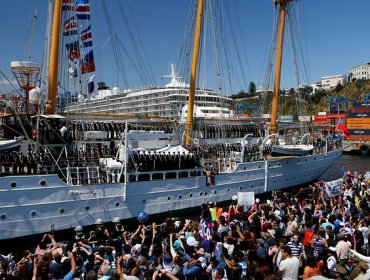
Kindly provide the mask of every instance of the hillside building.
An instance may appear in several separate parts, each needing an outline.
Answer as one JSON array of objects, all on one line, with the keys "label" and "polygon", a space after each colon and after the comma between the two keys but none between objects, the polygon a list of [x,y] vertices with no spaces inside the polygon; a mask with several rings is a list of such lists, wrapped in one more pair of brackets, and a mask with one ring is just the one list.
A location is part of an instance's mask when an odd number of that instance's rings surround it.
[{"label": "hillside building", "polygon": [[361,79],[370,79],[370,63],[365,63],[367,64],[361,64],[352,68],[351,67],[350,75],[352,79],[355,78],[356,80]]},{"label": "hillside building", "polygon": [[327,90],[331,90],[335,88],[338,84],[345,85],[347,82],[347,75],[339,74],[341,75],[335,75],[323,77],[321,79],[321,85],[322,89]]}]

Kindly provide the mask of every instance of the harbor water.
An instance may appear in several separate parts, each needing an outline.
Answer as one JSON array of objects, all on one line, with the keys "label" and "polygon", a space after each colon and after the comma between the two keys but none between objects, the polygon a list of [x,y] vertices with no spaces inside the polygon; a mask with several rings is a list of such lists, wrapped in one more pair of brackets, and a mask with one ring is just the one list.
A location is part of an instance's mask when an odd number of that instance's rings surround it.
[{"label": "harbor water", "polygon": [[322,180],[326,181],[330,181],[335,180],[342,177],[342,170],[343,166],[345,166],[345,170],[348,171],[355,172],[353,171],[361,172],[370,171],[370,156],[366,155],[344,154],[343,154],[341,158],[329,169],[321,177]]}]

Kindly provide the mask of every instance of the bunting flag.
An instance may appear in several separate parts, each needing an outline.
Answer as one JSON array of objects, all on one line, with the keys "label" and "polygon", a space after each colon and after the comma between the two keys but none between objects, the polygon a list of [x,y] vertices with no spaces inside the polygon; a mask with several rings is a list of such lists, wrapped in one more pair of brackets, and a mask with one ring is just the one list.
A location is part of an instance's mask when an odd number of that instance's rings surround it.
[{"label": "bunting flag", "polygon": [[81,62],[81,74],[85,74],[87,73],[94,72],[95,70],[95,65],[94,61],[93,50],[90,50],[85,56]]},{"label": "bunting flag", "polygon": [[76,0],[76,15],[79,20],[89,20],[90,18],[90,11],[89,0]]},{"label": "bunting flag", "polygon": [[88,93],[91,97],[95,97],[97,93],[96,87],[94,82],[95,76],[95,74],[91,76],[88,83]]},{"label": "bunting flag", "polygon": [[93,45],[92,42],[92,38],[91,25],[89,25],[86,29],[81,32],[80,39],[84,48],[89,47],[91,47]]},{"label": "bunting flag", "polygon": [[337,130],[339,130],[343,131],[344,136],[347,140],[350,136],[350,135],[347,129],[345,124],[342,119],[343,118],[340,118],[337,125]]},{"label": "bunting flag", "polygon": [[68,51],[68,56],[69,60],[73,61],[79,59],[80,59],[80,52],[78,39],[77,41],[70,43],[66,44],[66,47]]},{"label": "bunting flag", "polygon": [[78,26],[76,18],[73,15],[71,18],[66,21],[65,20],[64,26],[64,30],[63,35],[66,36],[73,35],[77,35],[77,30]]},{"label": "bunting flag", "polygon": [[63,0],[62,5],[62,10],[65,11],[73,11],[74,9],[74,4],[75,0]]}]

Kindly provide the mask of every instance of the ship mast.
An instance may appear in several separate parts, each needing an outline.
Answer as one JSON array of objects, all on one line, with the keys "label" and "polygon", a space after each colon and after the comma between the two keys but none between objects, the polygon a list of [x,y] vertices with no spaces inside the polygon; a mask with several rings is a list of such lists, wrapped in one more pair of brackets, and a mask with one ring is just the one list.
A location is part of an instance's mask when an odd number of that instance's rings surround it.
[{"label": "ship mast", "polygon": [[52,38],[50,54],[50,60],[48,82],[48,100],[49,104],[47,104],[45,109],[48,114],[54,114],[56,109],[56,100],[57,90],[58,82],[57,84],[58,74],[58,69],[59,47],[60,32],[61,18],[61,6],[62,0],[55,0],[54,7],[54,13],[52,33]]},{"label": "ship mast", "polygon": [[271,116],[271,124],[269,130],[270,134],[277,133],[277,125],[278,103],[280,86],[281,76],[281,71],[282,57],[284,38],[285,19],[286,13],[286,9],[290,1],[291,2],[295,0],[274,0],[274,4],[280,6],[279,17],[279,23],[278,38],[276,58],[276,65],[274,81],[274,86],[272,103]]},{"label": "ship mast", "polygon": [[196,26],[194,38],[193,52],[192,61],[190,84],[188,104],[187,118],[185,128],[185,145],[190,145],[191,141],[191,136],[193,121],[194,102],[195,98],[195,88],[197,69],[198,59],[199,53],[200,35],[202,26],[203,8],[204,0],[198,0],[197,16],[196,21]]}]

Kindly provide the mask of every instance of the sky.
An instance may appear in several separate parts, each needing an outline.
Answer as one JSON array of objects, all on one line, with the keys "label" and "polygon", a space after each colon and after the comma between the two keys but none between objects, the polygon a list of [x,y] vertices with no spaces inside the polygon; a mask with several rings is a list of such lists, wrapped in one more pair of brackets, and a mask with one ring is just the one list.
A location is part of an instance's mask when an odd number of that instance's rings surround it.
[{"label": "sky", "polygon": [[[299,79],[312,83],[319,81],[324,76],[349,73],[351,67],[364,63],[370,62],[370,20],[368,16],[370,5],[370,0],[297,0],[298,12],[296,16],[299,22],[300,43],[308,75]],[[129,42],[127,32],[123,32],[124,26],[121,14],[116,1],[121,1],[124,7],[130,7],[126,12],[130,21],[135,22],[138,31],[133,33],[136,38],[140,37],[147,59],[156,84],[162,85],[168,81],[160,79],[169,72],[170,64],[178,62],[185,35],[186,24],[191,0],[105,0],[108,6],[114,28],[123,43]],[[26,60],[31,53],[31,60],[41,64],[44,45],[48,0],[18,0],[2,2],[0,21],[0,32],[2,39],[0,46],[0,69],[10,80],[14,80],[10,70],[10,62],[14,60]],[[238,73],[244,80],[232,88],[228,95],[245,89],[251,81],[261,87],[266,72],[267,52],[271,44],[274,9],[272,0],[220,0],[230,5],[230,11],[234,22],[239,21],[241,28],[234,29],[236,39],[241,46],[239,50],[242,55],[239,63],[244,66],[245,74]],[[91,0],[91,21],[98,80],[103,81],[110,87],[124,87],[123,79],[119,74],[116,66],[106,22],[100,0]],[[297,86],[291,52],[288,45],[284,50],[285,59],[283,66],[281,87],[288,88]],[[142,87],[142,82],[133,71],[128,59],[123,57],[130,88]],[[208,70],[201,70],[203,74],[202,82],[208,89],[217,87],[216,78],[210,65]],[[210,56],[211,44],[207,44],[205,54]],[[230,56],[235,58],[237,54],[229,48]],[[239,65],[235,64],[235,71],[240,72]],[[206,58],[204,65],[214,58]],[[33,20],[36,8],[38,16]],[[204,73],[210,74],[206,79]]]}]

